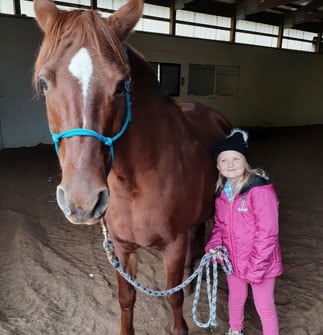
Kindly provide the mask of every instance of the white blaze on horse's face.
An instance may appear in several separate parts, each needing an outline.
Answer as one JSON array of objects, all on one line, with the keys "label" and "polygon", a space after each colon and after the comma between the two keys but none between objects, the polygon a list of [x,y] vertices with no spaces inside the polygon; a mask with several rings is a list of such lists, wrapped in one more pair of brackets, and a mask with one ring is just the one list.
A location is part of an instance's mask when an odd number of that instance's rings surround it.
[{"label": "white blaze on horse's face", "polygon": [[82,89],[83,101],[83,128],[87,127],[86,126],[86,119],[85,114],[86,100],[91,79],[93,72],[93,65],[92,60],[88,51],[86,48],[83,47],[73,56],[69,65],[69,70],[72,75],[77,78]]}]

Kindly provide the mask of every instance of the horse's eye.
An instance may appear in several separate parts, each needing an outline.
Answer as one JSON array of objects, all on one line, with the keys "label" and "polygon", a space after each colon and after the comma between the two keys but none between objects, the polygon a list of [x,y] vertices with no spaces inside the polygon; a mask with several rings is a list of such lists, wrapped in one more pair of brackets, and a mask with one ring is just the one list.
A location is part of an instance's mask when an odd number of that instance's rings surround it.
[{"label": "horse's eye", "polygon": [[115,90],[115,94],[119,94],[124,93],[125,90],[124,81],[120,81],[117,85]]},{"label": "horse's eye", "polygon": [[45,91],[47,91],[48,87],[47,80],[45,78],[41,77],[40,77],[38,82],[38,86],[40,90]]}]

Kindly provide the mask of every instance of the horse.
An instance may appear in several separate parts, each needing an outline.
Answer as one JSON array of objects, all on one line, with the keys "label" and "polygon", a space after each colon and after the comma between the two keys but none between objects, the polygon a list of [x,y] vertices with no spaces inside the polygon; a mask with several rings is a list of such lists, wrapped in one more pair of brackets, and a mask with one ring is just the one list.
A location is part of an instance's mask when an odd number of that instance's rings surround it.
[{"label": "horse", "polygon": [[[34,83],[44,95],[49,126],[57,152],[62,174],[56,193],[58,205],[70,223],[90,225],[100,223],[108,229],[121,265],[131,276],[136,277],[136,249],[143,248],[158,250],[163,255],[167,289],[174,287],[191,273],[196,233],[201,224],[212,217],[216,166],[212,151],[213,146],[229,132],[231,125],[222,114],[204,105],[194,102],[178,103],[172,98],[162,93],[159,83],[151,68],[142,55],[127,43],[126,39],[142,15],[144,0],[130,0],[107,18],[103,18],[96,10],[79,10],[65,11],[58,9],[52,0],[33,0],[37,23],[44,35],[35,64]],[[134,335],[133,314],[136,297],[136,289],[116,272],[121,313],[120,335]],[[174,335],[188,335],[188,329],[183,313],[184,294],[182,290],[167,297],[172,310]]]}]

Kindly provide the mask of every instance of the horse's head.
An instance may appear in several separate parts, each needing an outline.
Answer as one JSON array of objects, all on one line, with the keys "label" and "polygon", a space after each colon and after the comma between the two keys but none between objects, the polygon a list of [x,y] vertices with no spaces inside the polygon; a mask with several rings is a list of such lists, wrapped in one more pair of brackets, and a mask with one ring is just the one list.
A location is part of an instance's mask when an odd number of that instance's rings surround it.
[{"label": "horse's head", "polygon": [[143,0],[131,0],[107,19],[102,18],[96,11],[60,11],[51,0],[34,0],[34,7],[38,23],[45,34],[36,63],[34,80],[45,94],[48,121],[59,158],[63,178],[57,189],[57,201],[65,216],[73,223],[93,224],[100,220],[108,206],[107,176],[113,161],[113,142],[128,123],[127,105],[130,105],[126,86],[129,82],[129,67],[123,42],[142,14]]}]

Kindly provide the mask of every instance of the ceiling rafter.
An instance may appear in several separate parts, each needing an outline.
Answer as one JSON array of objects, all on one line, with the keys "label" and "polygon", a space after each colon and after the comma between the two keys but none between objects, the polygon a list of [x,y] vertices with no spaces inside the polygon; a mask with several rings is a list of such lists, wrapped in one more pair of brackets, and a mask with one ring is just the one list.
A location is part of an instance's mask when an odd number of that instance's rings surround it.
[{"label": "ceiling rafter", "polygon": [[311,2],[307,5],[301,8],[296,12],[285,15],[285,21],[284,26],[287,27],[292,27],[297,24],[301,24],[306,22],[319,20],[323,19],[323,11],[316,10],[322,6],[322,0],[316,0]]},{"label": "ceiling rafter", "polygon": [[244,0],[242,1],[238,1],[236,9],[237,13],[237,18],[239,19],[243,19],[248,15],[263,11],[272,9],[278,6],[290,4],[292,2],[289,0],[271,0],[267,1],[255,0]]},{"label": "ceiling rafter", "polygon": [[193,2],[195,0],[174,0],[175,4],[175,9],[182,9],[184,8],[186,4]]}]

